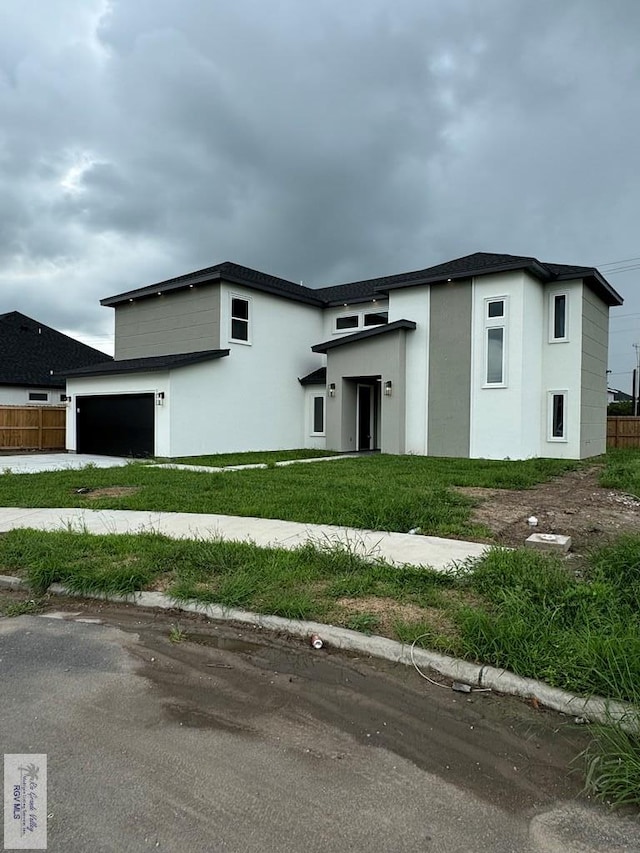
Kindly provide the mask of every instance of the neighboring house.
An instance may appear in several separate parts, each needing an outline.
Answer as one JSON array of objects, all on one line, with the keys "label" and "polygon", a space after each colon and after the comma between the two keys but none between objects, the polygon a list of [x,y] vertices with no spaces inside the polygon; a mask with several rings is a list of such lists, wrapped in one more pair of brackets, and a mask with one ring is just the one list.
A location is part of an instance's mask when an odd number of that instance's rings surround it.
[{"label": "neighboring house", "polygon": [[607,397],[608,403],[617,402],[632,402],[634,398],[630,395],[617,389],[609,388],[607,390]]},{"label": "neighboring house", "polygon": [[105,354],[16,311],[0,314],[0,405],[61,405],[65,399],[67,383],[61,371],[104,362],[110,357]]},{"label": "neighboring house", "polygon": [[509,458],[546,457],[579,458],[603,453],[606,443],[608,307],[622,304],[621,298],[596,268],[542,263],[530,257],[477,253],[423,270],[317,289],[313,289],[227,262],[190,274],[104,299],[101,304],[115,309],[115,361],[74,371],[67,383],[75,405],[68,411],[68,448],[80,452],[145,454],[170,457],[232,451],[308,447],[348,451],[376,449],[389,453],[465,457]]}]

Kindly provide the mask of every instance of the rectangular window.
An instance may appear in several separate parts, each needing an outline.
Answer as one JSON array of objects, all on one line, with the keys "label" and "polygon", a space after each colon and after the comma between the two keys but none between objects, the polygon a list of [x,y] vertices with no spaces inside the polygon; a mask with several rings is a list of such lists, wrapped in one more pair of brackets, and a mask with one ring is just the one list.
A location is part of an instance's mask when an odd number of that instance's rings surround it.
[{"label": "rectangular window", "polygon": [[28,397],[29,401],[37,401],[48,402],[48,393],[40,392],[29,392]]},{"label": "rectangular window", "polygon": [[315,396],[313,399],[313,416],[312,433],[317,435],[324,434],[324,396]]},{"label": "rectangular window", "polygon": [[551,392],[549,396],[550,409],[549,414],[549,440],[566,440],[566,406],[567,396],[566,392]]},{"label": "rectangular window", "polygon": [[567,294],[555,294],[552,298],[552,341],[567,340]]},{"label": "rectangular window", "polygon": [[341,330],[357,328],[359,324],[359,319],[358,315],[347,315],[349,316],[336,317],[336,330]]},{"label": "rectangular window", "polygon": [[504,378],[504,327],[491,327],[487,329],[487,361],[486,384],[503,384]]},{"label": "rectangular window", "polygon": [[237,297],[231,297],[231,339],[235,341],[244,342],[249,342],[249,300]]},{"label": "rectangular window", "polygon": [[388,312],[378,312],[374,313],[364,313],[364,326],[367,327],[374,326],[383,325],[388,323]]},{"label": "rectangular window", "polygon": [[488,301],[487,306],[487,315],[489,319],[500,318],[504,316],[504,300],[497,300],[493,301]]}]

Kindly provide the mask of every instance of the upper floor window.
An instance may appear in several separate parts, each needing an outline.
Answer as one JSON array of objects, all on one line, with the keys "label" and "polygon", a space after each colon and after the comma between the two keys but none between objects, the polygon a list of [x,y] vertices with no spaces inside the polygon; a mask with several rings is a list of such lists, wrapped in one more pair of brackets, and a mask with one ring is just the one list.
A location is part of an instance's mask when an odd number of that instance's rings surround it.
[{"label": "upper floor window", "polygon": [[335,323],[336,330],[345,330],[349,329],[358,328],[359,322],[359,315],[355,314],[353,315],[349,315],[338,317],[336,319],[336,325]]},{"label": "upper floor window", "polygon": [[550,295],[550,341],[555,342],[568,341],[568,295],[565,293],[556,293]]},{"label": "upper floor window", "polygon": [[250,343],[250,331],[249,327],[250,323],[250,301],[245,298],[231,296],[231,340],[239,342]]},{"label": "upper floor window", "polygon": [[485,300],[485,367],[484,384],[488,386],[497,386],[504,387],[506,383],[506,336],[507,298],[491,299]]},{"label": "upper floor window", "polygon": [[383,325],[388,323],[388,311],[367,311],[343,315],[335,318],[335,325],[334,330],[337,332],[351,330],[355,331],[359,329]]}]

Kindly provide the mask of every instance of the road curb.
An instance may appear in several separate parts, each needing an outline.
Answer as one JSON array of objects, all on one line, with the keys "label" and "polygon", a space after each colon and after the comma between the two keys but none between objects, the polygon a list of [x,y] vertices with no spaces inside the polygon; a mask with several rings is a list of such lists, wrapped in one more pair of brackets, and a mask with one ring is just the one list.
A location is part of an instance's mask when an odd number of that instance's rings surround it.
[{"label": "road curb", "polygon": [[[490,689],[500,693],[532,700],[547,708],[591,722],[609,723],[614,722],[621,723],[626,730],[637,731],[640,726],[640,713],[630,704],[601,697],[585,698],[537,680],[520,676],[507,670],[476,664],[432,651],[415,647],[412,652],[410,645],[375,635],[368,636],[352,630],[327,624],[266,615],[219,605],[190,602],[178,602],[161,592],[137,592],[127,596],[117,595],[77,593],[60,584],[52,584],[47,591],[53,594],[88,598],[158,609],[172,609],[202,615],[216,621],[229,621],[243,623],[304,638],[317,633],[327,645],[339,649],[362,653],[405,665],[416,664],[422,668],[428,668],[452,680],[462,682],[479,689]],[[20,578],[0,575],[0,589],[29,590],[29,585]]]}]

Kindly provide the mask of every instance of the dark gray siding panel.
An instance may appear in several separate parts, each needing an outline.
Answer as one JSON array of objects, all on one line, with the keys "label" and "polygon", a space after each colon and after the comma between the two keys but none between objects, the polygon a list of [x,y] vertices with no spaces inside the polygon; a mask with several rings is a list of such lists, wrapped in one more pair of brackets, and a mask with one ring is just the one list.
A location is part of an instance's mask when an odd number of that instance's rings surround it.
[{"label": "dark gray siding panel", "polygon": [[472,311],[472,283],[461,282],[431,288],[430,301],[428,404],[428,455],[439,456],[468,457],[470,450],[471,319]]},{"label": "dark gray siding panel", "polygon": [[220,285],[208,285],[174,293],[137,300],[117,306],[115,310],[115,355],[118,360],[153,356],[205,351],[218,348],[220,344]]}]

